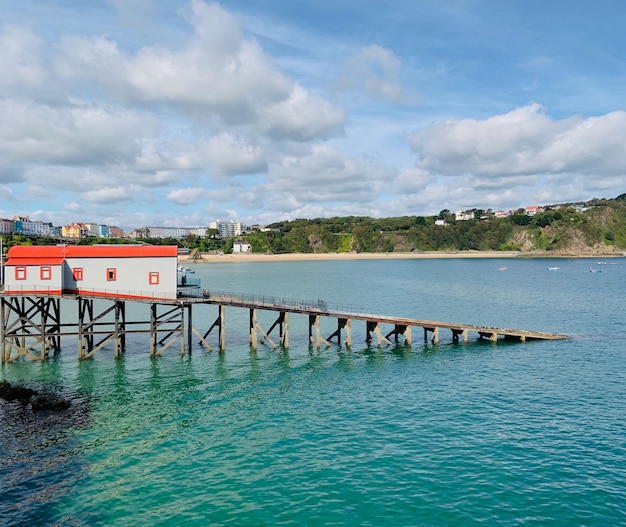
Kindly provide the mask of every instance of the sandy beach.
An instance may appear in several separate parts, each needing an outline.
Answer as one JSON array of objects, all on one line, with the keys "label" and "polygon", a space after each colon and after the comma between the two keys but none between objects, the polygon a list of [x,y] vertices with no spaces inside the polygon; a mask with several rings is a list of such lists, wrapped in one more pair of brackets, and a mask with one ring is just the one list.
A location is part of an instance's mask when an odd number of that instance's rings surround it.
[{"label": "sandy beach", "polygon": [[292,261],[356,260],[407,259],[436,259],[459,258],[539,258],[543,257],[560,258],[594,258],[621,257],[626,256],[625,252],[617,252],[610,254],[575,254],[551,252],[491,251],[447,251],[425,252],[416,251],[403,253],[399,252],[389,253],[308,253],[286,254],[226,254],[220,255],[213,253],[203,253],[201,260],[191,260],[189,256],[183,255],[178,256],[179,262],[192,263],[262,262]]},{"label": "sandy beach", "polygon": [[[493,251],[461,251],[439,252],[421,252],[396,253],[308,253],[286,254],[225,254],[221,255],[206,253],[202,253],[202,260],[197,260],[196,263],[256,262],[295,261],[351,260],[410,259],[462,258],[517,258],[522,253],[515,251],[505,251],[499,252]],[[189,257],[180,255],[179,262],[195,263]]]}]

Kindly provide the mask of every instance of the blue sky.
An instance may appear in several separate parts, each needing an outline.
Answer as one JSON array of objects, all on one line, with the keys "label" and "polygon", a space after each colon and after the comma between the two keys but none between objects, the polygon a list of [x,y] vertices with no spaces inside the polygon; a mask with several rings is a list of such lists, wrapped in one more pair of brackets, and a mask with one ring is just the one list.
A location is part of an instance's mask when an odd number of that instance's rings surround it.
[{"label": "blue sky", "polygon": [[130,229],[149,225],[203,226],[217,219],[265,224],[286,219],[355,215],[378,216],[427,215],[470,208],[497,210],[616,196],[626,191],[626,11],[622,0],[581,1],[571,0],[326,1],[236,0],[219,2],[160,0],[13,0],[0,11],[0,216],[25,215],[58,225],[76,221],[104,223]]}]

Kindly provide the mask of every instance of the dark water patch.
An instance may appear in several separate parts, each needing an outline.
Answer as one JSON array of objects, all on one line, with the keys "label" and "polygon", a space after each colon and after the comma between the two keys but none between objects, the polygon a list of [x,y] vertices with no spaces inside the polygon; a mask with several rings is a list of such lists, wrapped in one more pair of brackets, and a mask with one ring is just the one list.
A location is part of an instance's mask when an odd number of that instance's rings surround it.
[{"label": "dark water patch", "polygon": [[[51,525],[58,504],[64,495],[74,489],[82,475],[84,464],[80,457],[75,455],[78,444],[75,440],[73,431],[77,428],[87,426],[90,420],[87,401],[77,395],[72,395],[44,392],[28,387],[12,385],[2,380],[0,402],[0,507],[3,525]],[[63,524],[72,525],[69,520]]]}]

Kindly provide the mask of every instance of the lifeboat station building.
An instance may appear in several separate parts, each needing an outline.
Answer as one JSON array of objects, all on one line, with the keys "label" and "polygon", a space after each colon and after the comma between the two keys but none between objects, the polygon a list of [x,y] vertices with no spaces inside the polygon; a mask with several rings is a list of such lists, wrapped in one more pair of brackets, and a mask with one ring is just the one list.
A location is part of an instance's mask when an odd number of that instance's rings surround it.
[{"label": "lifeboat station building", "polygon": [[5,266],[5,295],[20,294],[86,295],[125,299],[156,299],[175,300],[177,296],[177,246],[105,245],[81,246],[58,245],[54,246],[14,246],[7,253],[8,259]]}]

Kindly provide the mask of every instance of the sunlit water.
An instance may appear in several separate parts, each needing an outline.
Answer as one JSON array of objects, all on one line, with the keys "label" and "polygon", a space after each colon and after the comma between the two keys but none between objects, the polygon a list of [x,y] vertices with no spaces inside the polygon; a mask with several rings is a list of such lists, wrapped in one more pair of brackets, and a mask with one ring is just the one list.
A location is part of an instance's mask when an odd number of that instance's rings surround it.
[{"label": "sunlit water", "polygon": [[[174,346],[156,360],[149,357],[147,336],[133,336],[122,359],[115,361],[110,347],[98,352],[93,359],[78,362],[75,339],[64,339],[62,351],[45,363],[21,362],[2,366],[0,378],[66,395],[74,402],[68,412],[35,415],[17,403],[0,403],[0,525],[175,525],[196,526],[219,525],[617,525],[626,523],[626,362],[624,301],[626,290],[625,259],[608,260],[603,273],[589,273],[598,263],[590,260],[418,260],[197,264],[194,275],[209,289],[327,301],[329,306],[382,314],[571,334],[574,340],[514,343],[478,341],[456,344],[442,331],[440,344],[424,343],[419,328],[413,329],[413,346],[366,346],[364,327],[354,321],[352,350],[335,344],[318,350],[308,345],[307,319],[291,315],[289,351],[262,346],[252,353],[247,340],[248,312],[227,308],[226,353],[210,352],[195,344],[192,355],[181,358]],[[194,309],[193,325],[205,332],[217,316],[214,306]],[[260,322],[267,330],[275,315],[260,313]],[[336,329],[332,320],[322,321],[326,335]]]}]

